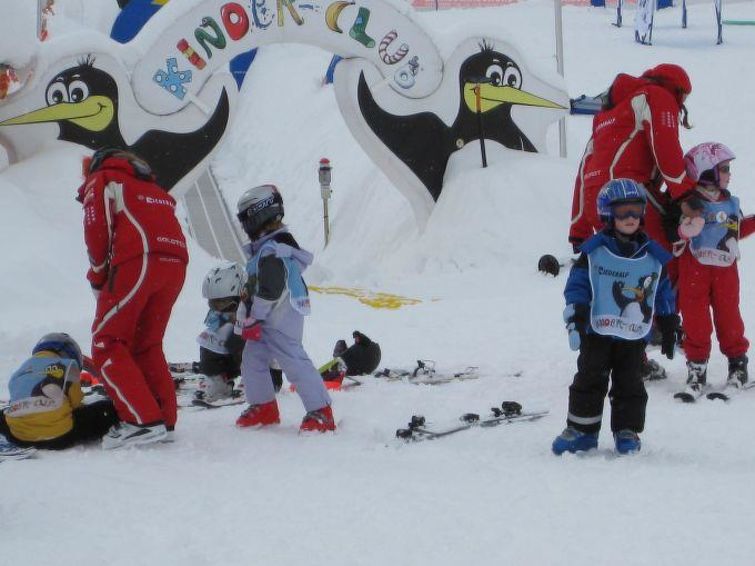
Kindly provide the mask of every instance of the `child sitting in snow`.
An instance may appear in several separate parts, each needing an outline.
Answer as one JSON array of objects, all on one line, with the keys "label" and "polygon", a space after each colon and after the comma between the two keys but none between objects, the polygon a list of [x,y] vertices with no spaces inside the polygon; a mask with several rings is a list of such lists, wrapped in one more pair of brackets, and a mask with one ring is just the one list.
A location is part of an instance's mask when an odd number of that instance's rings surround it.
[{"label": "child sitting in snow", "polygon": [[670,360],[674,353],[675,334],[678,318],[675,314],[674,296],[662,266],[672,258],[659,244],[648,238],[641,228],[647,201],[644,189],[634,181],[627,179],[613,179],[603,187],[597,196],[597,207],[605,228],[580,246],[582,254],[571,269],[564,293],[567,305],[564,315],[572,349],[579,349],[578,370],[570,388],[567,427],[553,442],[552,449],[555,454],[583,451],[597,447],[605,397],[608,392],[610,376],[611,427],[617,451],[622,454],[637,452],[641,446],[639,434],[644,428],[647,395],[641,376],[641,369],[646,343],[655,313],[663,336],[662,351]]},{"label": "child sitting in snow", "polygon": [[727,386],[739,388],[748,382],[747,355],[749,343],[744,334],[744,325],[739,308],[738,240],[755,232],[755,216],[743,218],[738,199],[727,190],[731,178],[730,165],[736,155],[724,144],[708,142],[693,147],[685,156],[688,175],[698,182],[679,225],[679,235],[687,245],[679,252],[679,303],[684,333],[683,348],[687,358],[688,375],[686,392],[693,398],[700,396],[706,384],[708,358],[711,350],[711,310],[721,352],[728,358],[728,371]]},{"label": "child sitting in snow", "polygon": [[42,337],[32,350],[32,354],[11,377],[9,382],[10,400],[9,406],[0,414],[0,433],[10,442],[19,446],[58,450],[67,448],[75,444],[101,439],[118,420],[112,401],[106,399],[89,404],[82,404],[83,396],[80,384],[80,374],[83,363],[83,356],[77,343],[66,333],[51,333]]},{"label": "child sitting in snow", "polygon": [[[206,275],[202,288],[202,296],[208,300],[209,310],[204,320],[205,328],[196,340],[200,346],[200,360],[198,366],[199,372],[204,376],[200,379],[198,390],[194,395],[197,399],[212,403],[232,398],[234,390],[234,379],[240,375],[244,340],[233,331],[236,320],[236,315],[247,280],[246,270],[240,265],[234,263],[214,268]],[[280,391],[282,384],[282,370],[273,363],[269,369],[275,392]]]}]

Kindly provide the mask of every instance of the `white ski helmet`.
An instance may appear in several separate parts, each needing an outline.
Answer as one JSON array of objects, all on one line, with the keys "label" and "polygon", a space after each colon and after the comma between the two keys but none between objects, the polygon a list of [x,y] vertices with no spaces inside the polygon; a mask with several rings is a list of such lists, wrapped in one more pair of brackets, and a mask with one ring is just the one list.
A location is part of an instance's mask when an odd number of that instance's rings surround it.
[{"label": "white ski helmet", "polygon": [[276,186],[272,184],[264,184],[249,189],[242,195],[238,202],[238,218],[248,236],[253,240],[259,237],[259,232],[268,222],[282,220],[284,213],[283,200]]},{"label": "white ski helmet", "polygon": [[244,286],[247,280],[247,275],[244,267],[237,263],[231,263],[216,267],[210,270],[203,281],[202,290],[203,297],[209,300],[234,297],[239,297]]},{"label": "white ski helmet", "polygon": [[714,142],[706,142],[697,145],[690,149],[684,157],[687,173],[692,179],[702,185],[719,185],[719,180],[718,165],[726,161],[732,160],[736,158],[735,154],[728,147],[723,144]]}]

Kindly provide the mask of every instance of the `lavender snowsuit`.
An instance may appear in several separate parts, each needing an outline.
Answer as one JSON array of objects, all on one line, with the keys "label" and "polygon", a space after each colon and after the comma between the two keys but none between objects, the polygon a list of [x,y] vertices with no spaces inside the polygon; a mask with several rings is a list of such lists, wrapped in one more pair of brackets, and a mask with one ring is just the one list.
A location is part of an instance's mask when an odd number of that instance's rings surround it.
[{"label": "lavender snowsuit", "polygon": [[287,228],[283,227],[245,246],[245,252],[250,259],[247,265],[247,272],[253,282],[254,295],[250,309],[242,302],[239,308],[236,331],[240,334],[242,325],[252,319],[262,321],[261,339],[257,341],[250,340],[246,342],[243,353],[241,372],[247,402],[251,404],[262,404],[275,400],[275,394],[269,371],[270,364],[276,360],[290,382],[294,385],[307,411],[314,411],[332,403],[320,375],[302,345],[304,316],[309,313],[309,295],[301,274],[312,263],[313,254],[300,248]]}]

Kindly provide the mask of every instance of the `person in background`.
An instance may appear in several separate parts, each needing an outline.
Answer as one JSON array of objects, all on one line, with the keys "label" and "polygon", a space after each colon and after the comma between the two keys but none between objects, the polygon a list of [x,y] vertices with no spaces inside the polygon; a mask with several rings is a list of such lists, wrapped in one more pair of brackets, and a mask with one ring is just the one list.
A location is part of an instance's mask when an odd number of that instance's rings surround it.
[{"label": "person in background", "polygon": [[[685,128],[690,129],[685,101],[692,91],[691,79],[683,68],[675,64],[663,63],[647,70],[639,78],[622,73],[616,77],[604,97],[604,108],[593,118],[592,133],[580,163],[574,186],[570,228],[568,236],[575,253],[579,253],[581,244],[603,228],[596,206],[596,197],[603,186],[612,179],[625,178],[633,180],[644,187],[648,203],[644,220],[644,232],[670,252],[677,238],[676,233],[680,207],[684,212],[689,210],[685,200],[695,184],[686,171],[683,152],[679,138],[679,123]],[[664,379],[667,372],[654,360],[649,360],[645,355],[643,365],[643,380]],[[667,268],[672,285],[676,284],[676,262],[672,261]]]}]

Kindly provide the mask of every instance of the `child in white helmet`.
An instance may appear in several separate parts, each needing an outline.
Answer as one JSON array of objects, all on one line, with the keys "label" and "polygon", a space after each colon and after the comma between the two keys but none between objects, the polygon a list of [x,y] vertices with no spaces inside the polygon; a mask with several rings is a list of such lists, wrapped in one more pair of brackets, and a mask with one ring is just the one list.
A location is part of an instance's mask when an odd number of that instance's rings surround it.
[{"label": "child in white helmet", "polygon": [[310,305],[307,287],[301,273],[312,263],[313,255],[302,249],[282,221],[284,214],[283,201],[277,187],[269,183],[247,190],[238,201],[238,217],[251,242],[245,248],[249,258],[246,271],[250,279],[248,298],[240,306],[237,318],[238,330],[246,341],[242,363],[242,376],[248,407],[236,421],[238,427],[266,426],[280,423],[280,418],[274,390],[268,376],[268,367],[272,360],[277,361],[303,402],[306,412],[300,427],[301,431],[333,431],[336,427],[331,408],[331,400],[320,375],[302,345],[304,316],[309,313]]},{"label": "child in white helmet", "polygon": [[727,387],[741,388],[748,382],[747,355],[749,343],[744,334],[744,325],[739,308],[740,285],[737,263],[739,256],[738,240],[755,232],[755,216],[743,217],[738,200],[728,189],[731,176],[731,163],[736,155],[722,143],[706,142],[693,147],[685,156],[688,175],[697,182],[691,198],[685,199],[690,206],[686,207],[679,226],[679,235],[687,245],[676,252],[679,256],[679,305],[682,316],[684,334],[683,347],[687,358],[688,378],[685,398],[693,400],[703,393],[707,380],[707,364],[711,349],[711,334],[714,326],[721,351],[728,359]]},{"label": "child in white helmet", "polygon": [[[200,349],[199,371],[202,375],[194,398],[209,403],[214,403],[232,398],[235,394],[234,379],[240,375],[244,340],[233,331],[236,320],[236,315],[247,280],[245,268],[238,263],[229,263],[210,269],[203,282],[202,295],[208,302],[209,310],[204,320],[205,328],[197,338]],[[275,364],[269,368],[275,392],[280,391],[282,384],[282,370]]]}]

